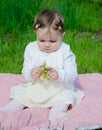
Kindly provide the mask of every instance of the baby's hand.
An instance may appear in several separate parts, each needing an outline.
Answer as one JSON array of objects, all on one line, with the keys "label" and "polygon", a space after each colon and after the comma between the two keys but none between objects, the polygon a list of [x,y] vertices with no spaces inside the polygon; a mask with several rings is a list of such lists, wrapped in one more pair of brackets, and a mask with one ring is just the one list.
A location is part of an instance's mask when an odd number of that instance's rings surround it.
[{"label": "baby's hand", "polygon": [[48,73],[47,74],[49,78],[49,79],[56,80],[59,78],[57,71],[53,68],[49,67],[47,67]]},{"label": "baby's hand", "polygon": [[31,70],[31,77],[35,79],[40,79],[41,76],[46,79],[58,80],[57,79],[59,78],[58,74],[56,70],[50,67],[46,67],[46,64],[45,63],[41,66],[36,67]]},{"label": "baby's hand", "polygon": [[35,79],[40,79],[41,74],[42,70],[40,66],[38,67],[36,67],[31,70],[31,77]]}]

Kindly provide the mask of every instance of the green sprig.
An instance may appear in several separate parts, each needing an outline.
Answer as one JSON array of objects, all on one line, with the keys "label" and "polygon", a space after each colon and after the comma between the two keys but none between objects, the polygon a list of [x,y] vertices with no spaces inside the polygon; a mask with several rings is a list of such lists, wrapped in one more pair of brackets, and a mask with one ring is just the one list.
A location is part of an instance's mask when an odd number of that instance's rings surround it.
[{"label": "green sprig", "polygon": [[47,76],[48,70],[46,66],[46,62],[44,62],[43,65],[40,66],[42,70],[40,74],[44,79],[49,79],[49,78],[48,74]]}]

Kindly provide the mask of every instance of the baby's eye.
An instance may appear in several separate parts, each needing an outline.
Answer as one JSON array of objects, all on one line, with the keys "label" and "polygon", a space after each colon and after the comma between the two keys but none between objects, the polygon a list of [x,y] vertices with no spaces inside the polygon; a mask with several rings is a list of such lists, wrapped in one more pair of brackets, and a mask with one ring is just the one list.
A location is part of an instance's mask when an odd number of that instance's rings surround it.
[{"label": "baby's eye", "polygon": [[45,42],[45,40],[40,40],[40,42]]},{"label": "baby's eye", "polygon": [[51,40],[50,42],[55,43],[56,41]]}]

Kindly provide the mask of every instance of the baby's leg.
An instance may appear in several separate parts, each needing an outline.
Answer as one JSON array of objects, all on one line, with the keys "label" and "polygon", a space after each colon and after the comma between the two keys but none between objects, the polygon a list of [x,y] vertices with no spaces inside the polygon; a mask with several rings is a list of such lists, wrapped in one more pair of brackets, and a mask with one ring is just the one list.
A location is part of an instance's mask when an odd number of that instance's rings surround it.
[{"label": "baby's leg", "polygon": [[55,121],[53,120],[57,118],[65,115],[68,108],[68,105],[67,105],[63,103],[59,102],[57,103],[52,107],[50,111],[48,120],[53,121]]},{"label": "baby's leg", "polygon": [[23,105],[18,101],[15,99],[12,100],[7,104],[1,108],[0,107],[0,111],[5,112],[3,111],[8,112],[15,112],[19,110],[22,110],[24,107],[24,105]]},{"label": "baby's leg", "polygon": [[[67,104],[61,103],[61,102],[57,102],[55,105],[53,105],[53,107],[51,109],[49,114],[48,121],[45,122],[41,124],[41,127],[40,128],[41,130],[47,130],[46,128],[43,128],[44,126],[47,126],[48,125],[49,128],[49,120],[51,124],[54,124],[54,122],[56,118],[58,118],[64,116],[65,115],[69,105],[66,105]],[[56,126],[55,128],[53,128],[53,130],[57,129],[56,130],[62,130],[62,128]],[[36,129],[36,130],[39,130],[39,128]],[[41,127],[43,127],[41,128]],[[52,129],[51,130],[52,130]]]}]

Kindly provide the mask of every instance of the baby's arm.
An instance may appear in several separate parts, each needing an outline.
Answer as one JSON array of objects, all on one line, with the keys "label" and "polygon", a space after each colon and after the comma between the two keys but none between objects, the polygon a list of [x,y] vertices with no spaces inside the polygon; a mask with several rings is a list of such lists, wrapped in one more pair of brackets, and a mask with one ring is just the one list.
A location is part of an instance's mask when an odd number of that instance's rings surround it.
[{"label": "baby's arm", "polygon": [[[34,79],[33,78],[32,74],[33,76],[32,72],[33,68],[37,66],[38,65],[34,65],[34,63],[32,61],[32,52],[31,54],[32,50],[31,52],[32,46],[31,44],[28,44],[26,48],[25,47],[24,60],[23,66],[22,73],[26,81],[30,81]],[[36,61],[35,62],[36,64]]]},{"label": "baby's arm", "polygon": [[62,82],[63,83],[70,83],[74,81],[76,79],[77,75],[77,65],[75,61],[75,56],[71,50],[70,51],[70,47],[67,47],[66,50],[64,48],[63,53],[64,58],[63,61],[63,66],[64,64],[63,69],[55,68],[58,73],[59,77],[58,81]]}]

